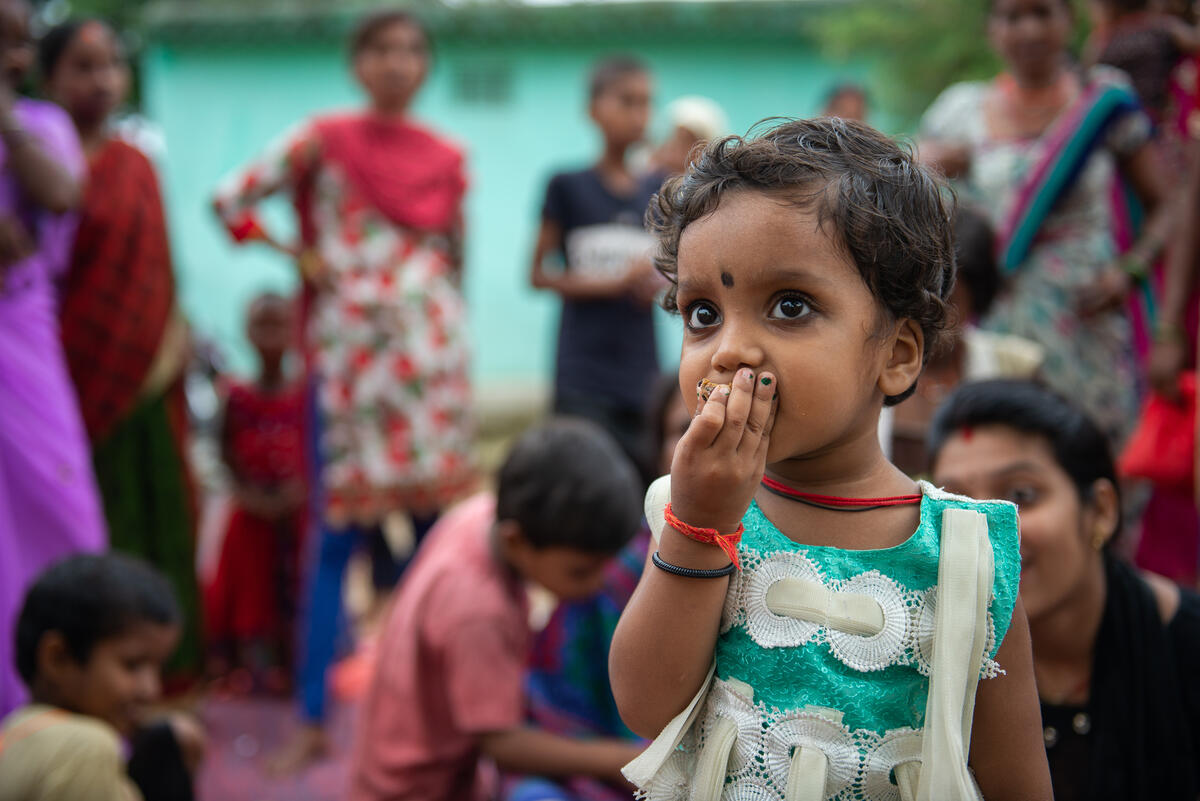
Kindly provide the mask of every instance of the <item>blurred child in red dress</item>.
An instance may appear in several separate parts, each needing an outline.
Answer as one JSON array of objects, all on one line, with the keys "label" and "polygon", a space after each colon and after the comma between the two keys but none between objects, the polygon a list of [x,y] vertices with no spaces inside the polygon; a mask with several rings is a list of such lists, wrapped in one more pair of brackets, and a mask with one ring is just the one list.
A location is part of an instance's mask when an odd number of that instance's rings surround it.
[{"label": "blurred child in red dress", "polygon": [[218,662],[231,654],[238,669],[233,674],[234,690],[259,685],[271,690],[285,690],[286,676],[281,667],[291,664],[290,622],[293,618],[297,566],[304,505],[303,395],[301,383],[288,377],[284,364],[294,333],[295,320],[291,301],[269,292],[254,299],[248,312],[247,335],[259,358],[260,372],[255,382],[232,384],[228,392],[221,430],[221,450],[233,483],[233,506],[214,579],[206,592],[207,624]]}]

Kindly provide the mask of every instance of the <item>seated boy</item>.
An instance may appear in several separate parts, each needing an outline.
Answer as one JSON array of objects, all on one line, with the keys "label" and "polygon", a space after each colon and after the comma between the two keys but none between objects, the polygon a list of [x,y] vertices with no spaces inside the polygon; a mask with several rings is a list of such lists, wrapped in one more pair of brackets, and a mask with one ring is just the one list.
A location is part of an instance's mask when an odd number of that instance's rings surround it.
[{"label": "seated boy", "polygon": [[576,740],[526,726],[523,681],[531,639],[524,582],[535,582],[564,600],[585,597],[600,589],[608,560],[634,535],[640,524],[641,489],[634,468],[610,437],[592,423],[559,419],[530,430],[517,441],[499,473],[497,493],[476,495],[448,512],[429,535],[399,590],[389,619],[381,634],[376,672],[362,710],[354,754],[349,798],[355,801],[467,801],[489,797],[492,790],[485,761],[505,771],[546,776],[587,775],[621,783],[620,768],[641,750],[628,742],[604,739]]},{"label": "seated boy", "polygon": [[[127,801],[192,798],[191,771],[203,746],[197,726],[182,718],[147,728],[148,707],[160,697],[160,669],[175,647],[181,633],[180,611],[168,582],[140,561],[116,554],[73,556],[48,568],[29,590],[18,619],[15,638],[17,669],[30,691],[33,703],[10,714],[0,727],[0,801]],[[122,737],[133,741],[128,773],[123,754]]]}]

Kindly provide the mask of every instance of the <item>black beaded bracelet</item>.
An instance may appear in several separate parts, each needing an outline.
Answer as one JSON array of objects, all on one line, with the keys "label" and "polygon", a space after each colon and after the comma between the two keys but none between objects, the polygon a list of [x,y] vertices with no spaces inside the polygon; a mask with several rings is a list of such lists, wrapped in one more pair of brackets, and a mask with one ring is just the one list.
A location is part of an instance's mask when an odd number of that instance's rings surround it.
[{"label": "black beaded bracelet", "polygon": [[677,566],[662,559],[656,550],[652,555],[652,561],[655,566],[668,573],[687,578],[696,578],[705,579],[726,577],[734,573],[737,568],[733,562],[722,568],[707,570],[703,570]]}]

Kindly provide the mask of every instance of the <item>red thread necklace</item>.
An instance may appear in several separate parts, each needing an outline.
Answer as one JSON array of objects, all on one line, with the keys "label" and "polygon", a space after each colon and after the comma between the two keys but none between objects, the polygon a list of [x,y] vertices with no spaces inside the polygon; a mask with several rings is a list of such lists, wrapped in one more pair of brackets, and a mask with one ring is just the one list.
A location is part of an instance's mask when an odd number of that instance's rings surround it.
[{"label": "red thread necklace", "polygon": [[852,498],[822,495],[802,492],[764,475],[761,481],[763,487],[776,495],[811,506],[836,511],[863,512],[888,507],[920,504],[923,496],[918,494],[874,498]]}]

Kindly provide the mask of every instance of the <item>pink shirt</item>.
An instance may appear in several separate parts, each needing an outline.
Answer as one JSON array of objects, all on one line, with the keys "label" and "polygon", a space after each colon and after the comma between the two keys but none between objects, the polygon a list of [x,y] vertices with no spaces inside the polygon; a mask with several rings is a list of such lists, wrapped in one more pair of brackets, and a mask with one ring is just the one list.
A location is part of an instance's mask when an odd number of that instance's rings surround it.
[{"label": "pink shirt", "polygon": [[401,584],[386,626],[381,635],[376,671],[362,709],[353,757],[349,801],[465,801],[486,797],[486,784],[479,770],[478,736],[523,725],[525,714],[523,683],[531,637],[527,623],[527,600],[518,579],[492,554],[490,534],[494,521],[494,496],[480,493],[450,510],[430,533]]}]

